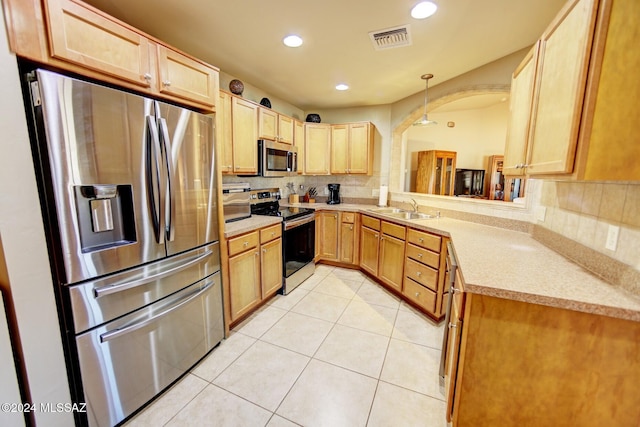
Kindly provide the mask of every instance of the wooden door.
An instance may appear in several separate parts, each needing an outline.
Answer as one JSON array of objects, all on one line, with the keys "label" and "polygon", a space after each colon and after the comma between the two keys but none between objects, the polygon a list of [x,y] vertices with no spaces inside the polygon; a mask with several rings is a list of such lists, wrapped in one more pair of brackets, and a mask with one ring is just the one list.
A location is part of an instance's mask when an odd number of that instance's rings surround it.
[{"label": "wooden door", "polygon": [[215,106],[218,95],[218,71],[202,63],[164,46],[158,44],[157,49],[159,76],[159,92],[171,95],[187,100],[194,101],[210,109]]},{"label": "wooden door", "polygon": [[597,7],[597,0],[574,0],[563,9],[558,19],[542,37],[536,97],[531,140],[531,147],[526,171],[528,175],[556,173],[572,173],[585,89]]},{"label": "wooden door", "polygon": [[380,252],[378,270],[378,277],[386,284],[400,291],[402,287],[403,277],[403,272],[405,249],[405,241],[385,234],[380,239]]},{"label": "wooden door", "polygon": [[362,226],[360,234],[360,267],[364,270],[375,276],[379,275],[378,274],[379,246],[379,232],[375,230]]},{"label": "wooden door", "polygon": [[278,131],[278,114],[275,112],[265,107],[258,107],[258,117],[259,129],[258,133],[259,139],[264,139],[273,141],[277,141]]},{"label": "wooden door", "polygon": [[[356,263],[357,236],[359,235],[356,224],[342,221],[341,223],[339,252],[340,250],[339,261],[345,263],[352,264]],[[355,214],[351,213],[349,214],[353,215]]]},{"label": "wooden door", "polygon": [[510,112],[508,124],[504,158],[504,171],[505,175],[513,176],[524,175],[529,141],[529,136],[537,66],[540,42],[537,42],[535,46],[529,51],[523,60],[513,73],[512,78],[510,97]]},{"label": "wooden door", "polygon": [[294,122],[292,118],[284,115],[278,114],[278,141],[282,143],[289,144],[293,144],[294,138]]},{"label": "wooden door", "polygon": [[330,152],[331,130],[330,125],[322,124],[315,124],[305,123],[305,139],[304,162],[304,173],[308,175],[329,175],[330,171]]},{"label": "wooden door", "polygon": [[260,254],[257,248],[256,248],[229,258],[230,303],[231,309],[231,321],[235,321],[251,310],[261,299]]},{"label": "wooden door", "polygon": [[319,212],[316,216],[316,221],[318,222],[319,230],[318,239],[319,243],[318,250],[318,257],[327,260],[338,260],[338,255],[339,221],[339,216],[337,212]]},{"label": "wooden door", "polygon": [[371,142],[371,125],[368,123],[354,123],[349,125],[349,160],[348,173],[353,174],[367,174],[371,173],[370,168],[371,150],[373,149]]},{"label": "wooden door", "polygon": [[263,299],[273,294],[282,287],[283,279],[282,248],[282,239],[278,238],[261,246],[261,267],[262,297]]},{"label": "wooden door", "polygon": [[348,125],[331,125],[331,174],[344,174],[348,172],[348,155],[349,151],[348,147],[349,141],[349,136]]},{"label": "wooden door", "polygon": [[302,122],[294,119],[294,145],[297,149],[297,160],[298,174],[304,173],[305,144],[305,135],[304,126]]},{"label": "wooden door", "polygon": [[231,95],[225,92],[219,91],[219,101],[217,106],[216,119],[216,133],[218,152],[218,159],[217,163],[219,166],[222,174],[233,174],[233,152],[232,129],[232,116]]},{"label": "wooden door", "polygon": [[149,40],[141,34],[130,29],[101,13],[72,0],[48,0],[44,2],[48,25],[50,52],[52,57],[75,64],[82,68],[87,68],[99,71],[148,89],[155,78],[155,70],[150,70],[149,47]]},{"label": "wooden door", "polygon": [[245,174],[257,174],[257,162],[258,164],[257,151],[258,130],[257,121],[257,106],[253,103],[237,97],[232,97],[232,126],[233,132],[232,136],[233,144],[233,172]]}]

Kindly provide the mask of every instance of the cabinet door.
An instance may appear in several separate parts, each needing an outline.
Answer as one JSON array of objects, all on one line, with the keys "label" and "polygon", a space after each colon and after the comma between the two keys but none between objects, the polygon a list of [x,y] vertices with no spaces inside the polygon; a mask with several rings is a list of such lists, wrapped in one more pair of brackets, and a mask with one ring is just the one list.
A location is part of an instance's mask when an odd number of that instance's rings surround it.
[{"label": "cabinet door", "polygon": [[510,111],[504,158],[504,174],[510,176],[524,175],[525,171],[524,165],[526,161],[533,100],[535,84],[535,77],[537,66],[540,41],[530,51],[512,75],[510,98]]},{"label": "cabinet door", "polygon": [[569,5],[562,16],[541,39],[541,55],[536,106],[533,121],[531,147],[527,169],[527,174],[571,173],[573,169],[579,127],[586,84],[587,74],[597,7],[597,0],[574,0]]},{"label": "cabinet door", "polygon": [[257,248],[229,258],[230,303],[231,307],[231,321],[235,321],[248,312],[261,300],[260,269],[260,254]]},{"label": "cabinet door", "polygon": [[294,136],[294,122],[292,118],[284,115],[278,115],[278,141],[282,143],[293,144]]},{"label": "cabinet door", "polygon": [[371,173],[370,166],[370,161],[373,147],[371,145],[371,125],[368,123],[355,123],[349,125],[349,160],[348,173],[353,174],[367,174]]},{"label": "cabinet door", "polygon": [[319,227],[319,239],[318,256],[323,259],[330,260],[338,260],[339,216],[337,212],[319,212],[316,217]]},{"label": "cabinet door", "polygon": [[280,237],[261,246],[261,268],[262,290],[262,298],[266,298],[274,293],[282,287],[283,274],[282,253],[282,241]]},{"label": "cabinet door", "polygon": [[232,97],[232,120],[233,160],[233,173],[257,174],[257,141],[258,137],[257,122],[257,106],[250,102],[236,97]]},{"label": "cabinet door", "polygon": [[207,107],[215,107],[216,101],[218,97],[218,71],[215,69],[159,44],[157,48],[159,76],[159,89],[161,93],[172,95],[187,100],[194,101]]},{"label": "cabinet door", "polygon": [[360,237],[360,267],[364,270],[377,277],[378,271],[379,249],[379,232],[375,230],[363,226],[361,229]]},{"label": "cabinet door", "polygon": [[149,88],[153,78],[149,58],[149,42],[146,37],[124,26],[102,14],[87,7],[82,3],[70,0],[48,0],[44,2],[48,22],[49,40],[51,56],[58,59],[75,64],[81,67],[96,70],[125,80],[140,86]]},{"label": "cabinet door", "polygon": [[223,175],[233,173],[232,116],[231,95],[224,92],[219,92],[219,101],[217,106],[216,119],[216,134],[218,150],[218,164]]},{"label": "cabinet door", "polygon": [[402,287],[404,258],[405,254],[404,249],[405,243],[404,241],[388,235],[382,235],[380,242],[380,255],[378,269],[378,276],[383,282],[399,291]]},{"label": "cabinet door", "polygon": [[297,173],[302,175],[304,172],[305,146],[305,135],[304,126],[302,122],[294,119],[294,145],[297,149],[298,168]]},{"label": "cabinet door", "polygon": [[259,139],[264,139],[273,141],[277,141],[278,131],[278,114],[271,110],[264,107],[258,107],[258,117],[259,129],[258,133]]},{"label": "cabinet door", "polygon": [[305,130],[304,173],[310,175],[329,175],[331,129],[330,125],[322,124],[308,124],[304,124]]},{"label": "cabinet door", "polygon": [[349,151],[348,146],[348,135],[349,137],[348,125],[331,125],[331,174],[343,174],[348,172],[348,155]]},{"label": "cabinet door", "polygon": [[354,223],[345,223],[341,223],[340,238],[340,250],[339,261],[344,263],[353,264],[356,262],[356,248],[358,232]]}]

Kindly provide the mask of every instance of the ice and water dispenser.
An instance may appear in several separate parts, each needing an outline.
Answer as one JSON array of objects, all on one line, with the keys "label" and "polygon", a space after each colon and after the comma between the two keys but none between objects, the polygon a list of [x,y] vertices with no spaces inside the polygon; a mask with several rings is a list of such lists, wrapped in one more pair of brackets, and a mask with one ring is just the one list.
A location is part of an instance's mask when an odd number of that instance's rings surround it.
[{"label": "ice and water dispenser", "polygon": [[91,185],[75,186],[76,206],[79,225],[81,246],[83,252],[88,252],[105,249],[115,246],[136,242],[135,220],[132,189],[132,185],[117,185],[105,184],[103,185]]}]

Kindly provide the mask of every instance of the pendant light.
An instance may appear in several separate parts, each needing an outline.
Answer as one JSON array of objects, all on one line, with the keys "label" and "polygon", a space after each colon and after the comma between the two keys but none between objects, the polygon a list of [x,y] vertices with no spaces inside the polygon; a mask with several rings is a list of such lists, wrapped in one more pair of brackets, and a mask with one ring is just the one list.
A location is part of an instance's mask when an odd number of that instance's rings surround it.
[{"label": "pendant light", "polygon": [[413,123],[413,126],[419,126],[434,125],[438,123],[428,119],[427,115],[428,89],[428,80],[433,78],[433,74],[425,74],[420,77],[426,82],[425,94],[424,111],[423,115],[421,119]]}]

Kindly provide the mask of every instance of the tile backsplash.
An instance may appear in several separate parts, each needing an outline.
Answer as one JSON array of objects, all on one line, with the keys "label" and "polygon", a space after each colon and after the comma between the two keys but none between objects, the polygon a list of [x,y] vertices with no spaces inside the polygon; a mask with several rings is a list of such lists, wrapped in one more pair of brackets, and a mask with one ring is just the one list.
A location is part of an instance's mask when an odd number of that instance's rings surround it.
[{"label": "tile backsplash", "polygon": [[[544,180],[542,186],[540,203],[546,210],[543,220],[538,220],[537,224],[630,266],[640,271],[640,182],[569,182]],[[619,226],[617,239],[613,239],[616,246],[615,250],[607,249],[607,240],[613,240],[609,232]]]}]

